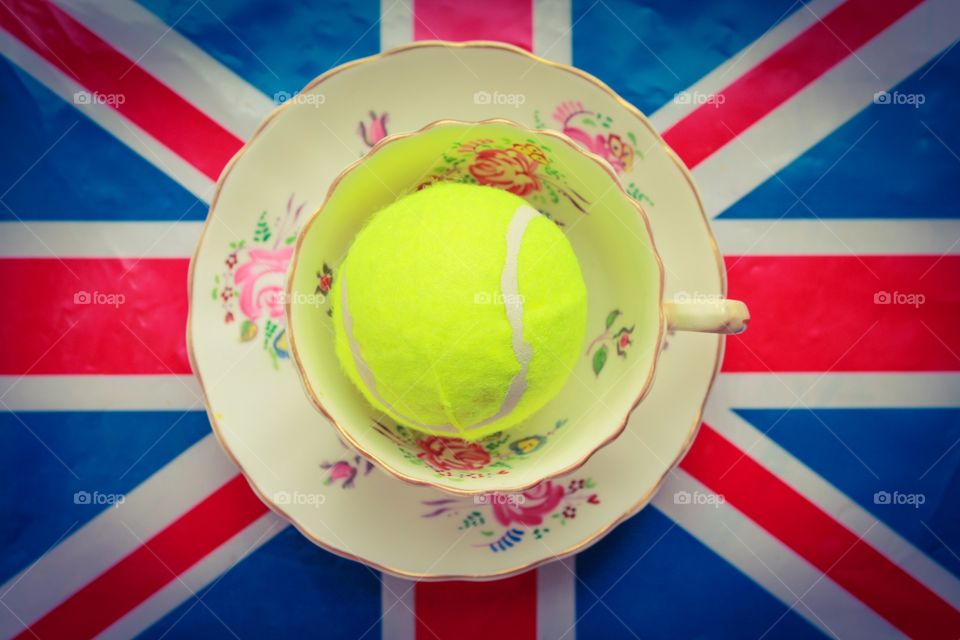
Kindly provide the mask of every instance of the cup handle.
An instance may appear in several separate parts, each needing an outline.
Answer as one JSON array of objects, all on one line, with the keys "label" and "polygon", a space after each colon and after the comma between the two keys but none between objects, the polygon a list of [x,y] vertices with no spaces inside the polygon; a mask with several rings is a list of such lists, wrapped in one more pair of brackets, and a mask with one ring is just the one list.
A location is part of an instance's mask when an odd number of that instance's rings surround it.
[{"label": "cup handle", "polygon": [[669,330],[700,332],[723,334],[738,334],[746,329],[750,318],[749,311],[742,301],[727,299],[722,299],[708,302],[694,301],[664,301],[664,310]]}]

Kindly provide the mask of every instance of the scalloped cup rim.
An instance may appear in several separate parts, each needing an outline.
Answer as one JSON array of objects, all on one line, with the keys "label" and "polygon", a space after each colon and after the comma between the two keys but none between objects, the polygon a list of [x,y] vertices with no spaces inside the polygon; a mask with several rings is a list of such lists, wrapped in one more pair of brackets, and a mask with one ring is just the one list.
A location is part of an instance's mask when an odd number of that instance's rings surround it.
[{"label": "scalloped cup rim", "polygon": [[[307,218],[298,232],[290,265],[285,281],[285,298],[284,306],[291,352],[302,388],[314,407],[326,417],[338,432],[357,452],[400,481],[417,486],[426,486],[456,496],[475,496],[493,493],[518,493],[527,491],[548,480],[572,473],[586,464],[593,455],[616,440],[624,432],[632,414],[647,395],[653,384],[660,352],[666,332],[666,320],[663,308],[664,301],[665,271],[647,214],[640,203],[628,194],[608,161],[589,150],[585,149],[564,133],[548,129],[529,127],[506,118],[498,118],[470,121],[446,118],[435,120],[415,130],[388,135],[377,142],[362,156],[343,169],[330,184],[323,202]],[[553,469],[535,479],[502,488],[462,488],[439,482],[413,477],[385,461],[365,447],[338,421],[320,398],[311,384],[298,348],[292,317],[294,280],[300,265],[303,244],[315,222],[320,218],[343,179],[362,166],[367,159],[397,141],[411,138],[438,127],[479,125],[480,124],[499,124],[555,139],[602,168],[621,197],[633,207],[643,223],[658,272],[657,300],[659,301],[658,322],[654,347],[655,353],[642,386],[625,413],[608,435],[587,451],[576,462],[558,469]]]}]

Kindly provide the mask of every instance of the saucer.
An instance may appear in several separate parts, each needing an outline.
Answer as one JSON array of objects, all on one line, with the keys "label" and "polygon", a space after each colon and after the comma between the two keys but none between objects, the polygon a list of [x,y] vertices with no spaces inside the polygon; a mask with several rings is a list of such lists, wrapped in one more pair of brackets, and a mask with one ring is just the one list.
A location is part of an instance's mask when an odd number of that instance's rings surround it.
[{"label": "saucer", "polygon": [[[636,109],[590,75],[502,44],[424,42],[349,63],[321,76],[272,113],[224,170],[191,266],[188,346],[193,369],[200,380],[211,422],[219,441],[266,504],[321,547],[398,576],[429,580],[500,578],[582,550],[648,503],[666,474],[687,450],[699,425],[703,406],[719,365],[724,339],[713,334],[668,335],[652,389],[631,417],[624,433],[572,474],[547,481],[517,496],[456,496],[396,481],[341,442],[335,429],[307,398],[291,359],[284,315],[284,281],[299,226],[324,200],[333,178],[385,135],[411,131],[444,117],[472,121],[502,117],[533,127],[557,129],[609,162],[629,193],[647,211],[665,267],[665,296],[725,294],[723,264],[688,171]],[[631,368],[634,325],[621,309],[614,309],[587,328],[590,374],[613,390]],[[485,455],[474,444],[453,440],[425,445],[416,458],[437,470],[467,470]],[[336,264],[317,268],[316,294],[323,297],[331,288]],[[530,440],[503,444],[521,458],[544,443]],[[562,416],[542,438],[547,439],[568,425]]]}]

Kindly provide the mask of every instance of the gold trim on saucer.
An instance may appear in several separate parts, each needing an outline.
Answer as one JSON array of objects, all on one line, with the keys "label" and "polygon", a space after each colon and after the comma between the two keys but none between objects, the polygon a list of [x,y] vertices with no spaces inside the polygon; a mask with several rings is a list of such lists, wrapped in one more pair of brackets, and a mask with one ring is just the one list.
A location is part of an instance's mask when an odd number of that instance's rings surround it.
[{"label": "gold trim on saucer", "polygon": [[[279,114],[294,103],[289,102],[275,108],[260,124],[243,146],[226,165],[220,175],[198,243],[192,257],[188,275],[188,286],[187,351],[192,369],[198,380],[211,427],[222,448],[244,476],[254,492],[270,509],[286,520],[312,542],[336,555],[360,562],[392,575],[420,581],[437,581],[457,579],[493,580],[518,574],[552,561],[573,555],[596,543],[612,529],[645,507],[673,469],[687,453],[700,426],[706,402],[720,368],[725,342],[722,336],[717,336],[717,347],[713,374],[682,449],[652,488],[641,496],[632,507],[585,539],[550,556],[511,568],[489,573],[440,575],[436,574],[422,574],[396,569],[356,555],[322,540],[302,526],[279,505],[262,493],[251,479],[225,439],[213,412],[193,346],[193,288],[197,259],[213,220],[215,210],[225,182],[238,161],[248,150],[252,143]],[[308,84],[302,91],[309,91],[335,75],[359,65],[411,50],[425,48],[464,49],[494,49],[522,56],[531,61],[571,73],[590,83],[608,95],[660,141],[663,149],[681,172],[694,195],[716,261],[721,283],[721,294],[726,297],[727,285],[723,260],[703,207],[702,199],[687,168],[677,155],[665,142],[642,113],[594,76],[571,66],[551,61],[514,46],[492,41],[447,42],[443,41],[421,41],[348,62],[324,73]],[[661,301],[663,296],[663,273],[661,265]],[[665,324],[661,308],[661,332]],[[615,434],[620,436],[627,422]],[[649,222],[644,214],[644,219],[649,229]],[[650,388],[647,382],[644,393]]]}]

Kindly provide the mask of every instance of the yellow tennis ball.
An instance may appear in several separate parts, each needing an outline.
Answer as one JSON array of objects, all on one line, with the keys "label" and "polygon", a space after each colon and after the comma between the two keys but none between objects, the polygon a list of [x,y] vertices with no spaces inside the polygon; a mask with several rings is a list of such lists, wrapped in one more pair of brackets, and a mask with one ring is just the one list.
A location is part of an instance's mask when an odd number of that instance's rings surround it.
[{"label": "yellow tennis ball", "polygon": [[517,195],[490,187],[442,182],[402,198],[377,213],[356,238],[339,270],[332,293],[337,355],[348,376],[374,407],[406,426],[429,433],[473,440],[516,425],[543,407],[563,387],[582,350],[586,320],[586,287],[573,249],[558,227]]}]

